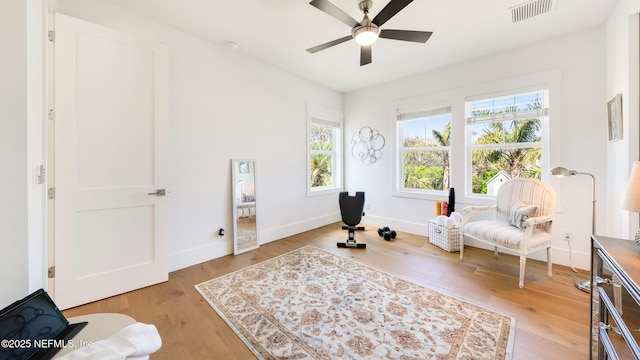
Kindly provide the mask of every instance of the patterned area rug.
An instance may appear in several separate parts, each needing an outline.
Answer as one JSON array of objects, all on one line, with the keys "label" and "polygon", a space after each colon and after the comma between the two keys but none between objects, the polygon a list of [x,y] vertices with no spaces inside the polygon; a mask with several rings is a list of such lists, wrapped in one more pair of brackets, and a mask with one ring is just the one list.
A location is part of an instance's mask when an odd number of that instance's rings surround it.
[{"label": "patterned area rug", "polygon": [[259,358],[278,359],[511,359],[515,329],[515,319],[445,295],[380,271],[354,261],[340,257],[311,246],[306,247],[197,285],[196,289],[227,322]]}]

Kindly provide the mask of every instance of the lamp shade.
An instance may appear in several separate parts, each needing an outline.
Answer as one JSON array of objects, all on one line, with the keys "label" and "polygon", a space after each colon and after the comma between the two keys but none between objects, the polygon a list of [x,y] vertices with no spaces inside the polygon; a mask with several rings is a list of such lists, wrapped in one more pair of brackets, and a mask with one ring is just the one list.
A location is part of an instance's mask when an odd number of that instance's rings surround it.
[{"label": "lamp shade", "polygon": [[623,203],[623,209],[635,212],[640,212],[640,161],[635,161],[631,172]]},{"label": "lamp shade", "polygon": [[560,177],[567,176],[572,176],[577,174],[578,173],[574,170],[569,170],[563,167],[556,167],[552,169],[551,168],[550,173],[551,175]]},{"label": "lamp shade", "polygon": [[556,167],[552,169],[551,168],[550,174],[556,176],[567,176],[571,175],[569,171],[566,168],[562,167]]}]

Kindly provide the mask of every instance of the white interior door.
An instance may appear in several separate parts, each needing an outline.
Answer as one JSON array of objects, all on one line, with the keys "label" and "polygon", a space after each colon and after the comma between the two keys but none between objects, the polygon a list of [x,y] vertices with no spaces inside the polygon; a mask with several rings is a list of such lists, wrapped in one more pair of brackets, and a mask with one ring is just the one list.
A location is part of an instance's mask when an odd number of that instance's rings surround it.
[{"label": "white interior door", "polygon": [[168,280],[167,215],[167,197],[156,191],[166,186],[165,146],[167,142],[168,104],[167,46],[155,42],[142,41],[98,25],[58,14],[55,19],[55,61],[54,182],[55,192],[53,222],[55,274],[53,295],[58,306],[64,309]]}]

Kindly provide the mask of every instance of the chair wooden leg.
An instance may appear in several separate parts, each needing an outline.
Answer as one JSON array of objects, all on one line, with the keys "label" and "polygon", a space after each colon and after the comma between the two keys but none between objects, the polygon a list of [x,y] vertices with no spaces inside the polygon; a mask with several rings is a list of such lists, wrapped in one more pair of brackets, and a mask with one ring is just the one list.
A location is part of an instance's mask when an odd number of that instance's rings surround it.
[{"label": "chair wooden leg", "polygon": [[520,258],[520,266],[519,283],[519,287],[522,288],[524,287],[524,277],[526,261],[526,255],[521,255]]},{"label": "chair wooden leg", "polygon": [[551,247],[547,247],[547,275],[550,279],[552,276],[552,268],[551,253],[552,251]]}]

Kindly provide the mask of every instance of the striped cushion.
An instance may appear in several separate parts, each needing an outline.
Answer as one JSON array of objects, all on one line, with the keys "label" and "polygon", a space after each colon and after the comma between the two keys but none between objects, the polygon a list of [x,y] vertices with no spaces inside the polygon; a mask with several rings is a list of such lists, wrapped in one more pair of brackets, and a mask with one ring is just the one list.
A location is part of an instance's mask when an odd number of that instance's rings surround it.
[{"label": "striped cushion", "polygon": [[[524,231],[511,225],[507,222],[498,220],[483,220],[470,222],[464,225],[463,230],[465,236],[468,235],[473,238],[477,238],[486,241],[491,241],[500,246],[517,250],[522,250],[523,242],[525,235]],[[535,228],[533,234],[528,243],[528,248],[531,249],[545,245],[550,243],[550,234]]]}]

